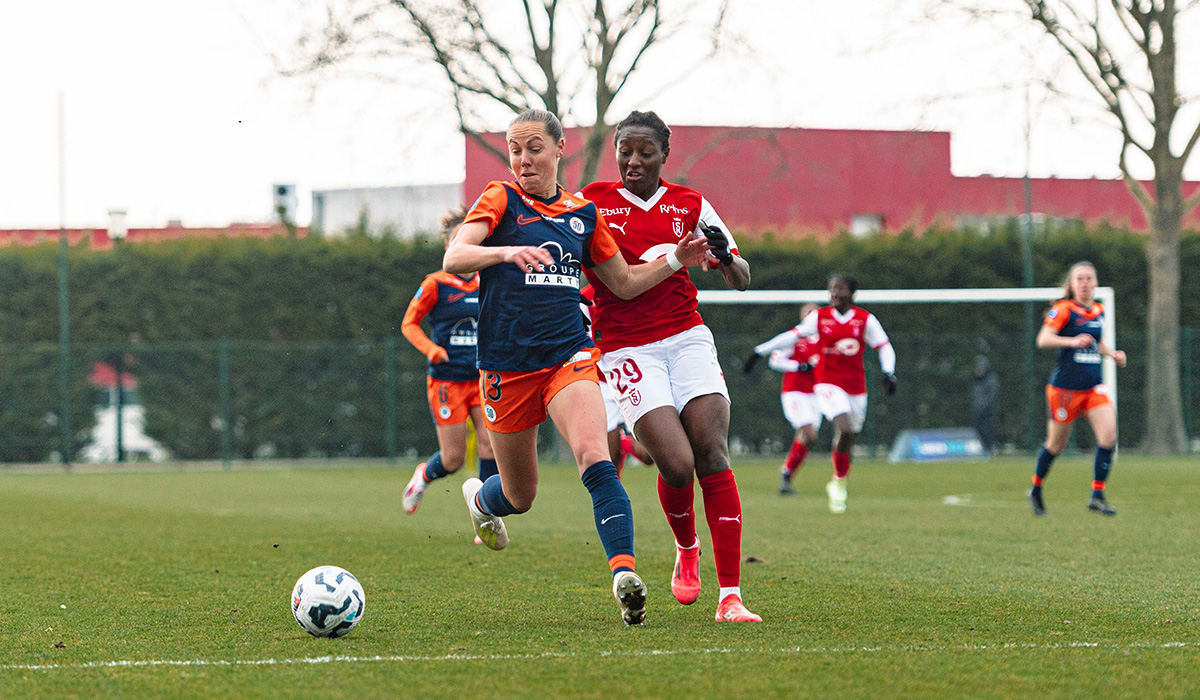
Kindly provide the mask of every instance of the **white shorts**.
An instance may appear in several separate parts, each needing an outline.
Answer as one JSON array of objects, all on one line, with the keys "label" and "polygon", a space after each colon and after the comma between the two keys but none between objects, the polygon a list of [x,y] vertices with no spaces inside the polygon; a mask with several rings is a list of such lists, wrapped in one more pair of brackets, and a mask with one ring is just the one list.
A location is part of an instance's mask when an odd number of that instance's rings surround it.
[{"label": "white shorts", "polygon": [[606,432],[611,432],[618,429],[624,422],[624,417],[622,414],[614,393],[606,382],[600,382],[601,391],[604,401],[606,416]]},{"label": "white shorts", "polygon": [[781,401],[784,415],[793,428],[797,429],[810,425],[818,429],[822,419],[815,394],[793,391],[781,393]]},{"label": "white shorts", "polygon": [[627,426],[633,427],[643,415],[656,408],[671,406],[679,413],[694,398],[710,394],[718,394],[730,401],[711,331],[703,324],[662,340],[641,346],[624,348],[601,355],[600,366],[610,387],[616,395]]},{"label": "white shorts", "polygon": [[861,394],[851,395],[839,386],[831,384],[817,384],[814,389],[818,407],[822,415],[831,422],[835,416],[847,414],[850,420],[852,430],[856,433],[860,433],[865,421],[867,406],[867,394]]}]

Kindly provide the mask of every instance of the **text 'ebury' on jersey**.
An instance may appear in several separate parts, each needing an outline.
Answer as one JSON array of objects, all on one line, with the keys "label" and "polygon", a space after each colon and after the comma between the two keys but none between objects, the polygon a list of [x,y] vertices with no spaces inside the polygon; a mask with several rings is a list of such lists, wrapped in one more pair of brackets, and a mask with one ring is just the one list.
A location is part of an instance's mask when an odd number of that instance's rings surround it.
[{"label": "text 'ebury' on jersey", "polygon": [[[660,187],[649,200],[644,200],[622,187],[620,182],[597,182],[584,187],[582,195],[596,204],[625,260],[632,265],[654,261],[672,251],[683,237],[695,235],[700,221],[721,228],[727,236],[730,250],[736,255],[737,248],[725,225],[710,204],[700,194],[689,188],[660,180]],[[593,310],[593,337],[603,353],[659,341],[704,323],[697,309],[697,290],[684,267],[636,298],[624,300],[608,289],[594,273],[588,272],[588,280],[596,287],[595,306]]]},{"label": "text 'ebury' on jersey", "polygon": [[581,348],[594,347],[579,309],[581,271],[610,259],[619,251],[595,205],[586,199],[559,190],[554,197],[547,200],[525,192],[517,183],[492,181],[465,217],[465,222],[484,221],[490,230],[482,246],[534,246],[548,250],[554,262],[541,271],[511,263],[494,264],[480,271],[480,309],[478,339],[478,369],[495,371],[532,371],[564,363]]}]

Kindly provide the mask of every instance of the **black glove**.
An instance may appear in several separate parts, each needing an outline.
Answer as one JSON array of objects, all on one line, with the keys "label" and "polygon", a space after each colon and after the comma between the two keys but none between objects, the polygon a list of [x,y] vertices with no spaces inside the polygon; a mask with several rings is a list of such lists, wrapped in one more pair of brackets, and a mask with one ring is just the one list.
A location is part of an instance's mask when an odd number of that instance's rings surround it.
[{"label": "black glove", "polygon": [[698,225],[701,231],[705,236],[710,247],[711,247],[710,254],[715,258],[723,265],[730,265],[733,261],[733,256],[729,248],[729,241],[722,229],[716,226],[711,226],[701,221]]},{"label": "black glove", "polygon": [[886,393],[889,395],[895,394],[897,390],[897,379],[894,374],[888,373],[883,374],[883,383],[886,389]]},{"label": "black glove", "polygon": [[[592,321],[590,313],[582,313],[582,310],[581,310],[586,332],[591,333],[591,329]],[[586,296],[580,293],[580,303],[587,307],[594,307],[594,302]]]},{"label": "black glove", "polygon": [[747,374],[751,372],[760,359],[760,355],[752,352],[746,359],[743,366],[743,372]]}]

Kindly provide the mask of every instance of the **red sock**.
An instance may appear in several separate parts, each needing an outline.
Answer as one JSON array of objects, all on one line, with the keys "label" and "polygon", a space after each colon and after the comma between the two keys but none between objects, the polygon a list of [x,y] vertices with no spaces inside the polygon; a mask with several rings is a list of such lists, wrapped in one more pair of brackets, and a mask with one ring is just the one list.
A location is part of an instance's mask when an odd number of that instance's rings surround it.
[{"label": "red sock", "polygon": [[803,443],[795,440],[792,444],[784,463],[784,470],[786,474],[791,474],[798,470],[802,465],[808,454],[808,450]]},{"label": "red sock", "polygon": [[841,452],[834,451],[832,454],[833,467],[835,476],[840,479],[846,478],[851,466],[850,462],[851,458],[850,454]]},{"label": "red sock", "polygon": [[713,554],[719,587],[738,587],[740,578],[742,519],[740,499],[733,471],[728,469],[700,479],[706,516],[713,542]]},{"label": "red sock", "polygon": [[677,543],[682,546],[689,546],[697,542],[695,522],[695,514],[693,506],[694,498],[694,482],[690,482],[686,487],[676,488],[667,484],[660,475],[657,480],[657,487],[660,503],[667,518],[668,523],[674,534]]}]

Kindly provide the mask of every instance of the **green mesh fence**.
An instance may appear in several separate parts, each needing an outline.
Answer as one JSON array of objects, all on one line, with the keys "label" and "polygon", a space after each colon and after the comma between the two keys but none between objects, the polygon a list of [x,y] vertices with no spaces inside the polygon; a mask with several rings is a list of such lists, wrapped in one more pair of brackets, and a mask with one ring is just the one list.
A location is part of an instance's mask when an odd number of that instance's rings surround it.
[{"label": "green mesh fence", "polygon": [[[436,439],[426,399],[425,359],[399,338],[368,342],[307,342],[223,341],[73,346],[70,359],[70,419],[72,460],[115,460],[118,404],[123,416],[121,442],[126,459],[218,460],[415,457],[436,450]],[[893,333],[892,338],[898,357],[899,394],[885,397],[880,387],[877,358],[868,352],[870,408],[859,446],[883,455],[901,429],[972,426],[971,393],[976,356],[986,355],[999,378],[1000,390],[994,422],[996,439],[1005,449],[1032,450],[1044,437],[1044,383],[1053,363],[1053,352],[1034,351],[1032,376],[1027,370],[1028,346],[1022,333],[963,334]],[[52,345],[0,345],[0,460],[7,462],[53,462],[62,457],[58,348]],[[723,322],[712,325],[733,402],[730,437],[734,453],[778,453],[785,449],[791,433],[779,406],[779,375],[761,364],[751,375],[742,373],[742,361],[752,346],[769,336],[760,325]],[[1132,332],[1119,335],[1119,346],[1129,354],[1129,367],[1118,372],[1120,445],[1137,446],[1145,426],[1143,337]],[[1181,385],[1187,434],[1196,435],[1197,398],[1191,375],[1200,362],[1192,329],[1184,330]],[[567,458],[547,427],[540,442],[551,458]],[[1083,421],[1074,438],[1080,448],[1091,446],[1092,436]],[[820,449],[828,449],[829,426],[825,426]],[[115,392],[118,374],[126,391]]]}]

